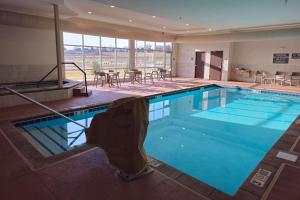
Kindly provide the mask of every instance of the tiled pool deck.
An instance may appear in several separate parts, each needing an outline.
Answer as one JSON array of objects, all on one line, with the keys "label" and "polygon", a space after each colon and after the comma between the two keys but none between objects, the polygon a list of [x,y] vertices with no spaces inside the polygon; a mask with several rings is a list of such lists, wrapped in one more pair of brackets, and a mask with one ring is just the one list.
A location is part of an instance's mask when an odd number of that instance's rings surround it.
[{"label": "tiled pool deck", "polygon": [[[298,188],[300,183],[300,160],[291,162],[275,157],[278,151],[288,152],[300,156],[300,118],[294,122],[290,128],[274,146],[245,182],[234,197],[230,197],[223,193],[173,168],[162,163],[156,169],[154,173],[130,183],[125,183],[116,176],[114,168],[109,164],[105,155],[101,149],[95,148],[87,148],[82,152],[68,155],[68,158],[60,158],[49,165],[36,167],[18,150],[20,146],[29,146],[23,140],[11,139],[16,130],[9,126],[9,122],[36,116],[49,114],[35,105],[24,105],[8,108],[2,108],[0,114],[0,199],[223,199],[300,199],[300,192]],[[281,91],[300,94],[300,88],[287,86],[263,85],[252,83],[228,82],[209,81],[181,78],[177,78],[172,81],[157,81],[153,84],[122,84],[121,88],[98,87],[90,87],[94,93],[89,97],[78,97],[66,100],[54,101],[45,104],[59,111],[64,111],[77,108],[108,103],[116,99],[134,95],[147,96],[210,84],[216,84],[262,90],[268,90]],[[259,168],[273,172],[263,187],[254,186],[250,181]]]}]

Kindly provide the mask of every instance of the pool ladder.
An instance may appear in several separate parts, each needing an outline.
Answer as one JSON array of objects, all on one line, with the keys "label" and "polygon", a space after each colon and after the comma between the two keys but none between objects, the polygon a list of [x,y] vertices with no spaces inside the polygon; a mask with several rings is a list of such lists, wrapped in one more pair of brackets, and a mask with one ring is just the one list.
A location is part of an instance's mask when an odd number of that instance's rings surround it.
[{"label": "pool ladder", "polygon": [[0,89],[3,89],[8,91],[28,101],[44,109],[49,111],[54,114],[60,116],[60,117],[65,119],[83,128],[83,129],[87,129],[89,128],[85,126],[66,116],[61,113],[60,113],[45,105],[40,103],[35,100],[24,95],[8,87],[1,87]]}]

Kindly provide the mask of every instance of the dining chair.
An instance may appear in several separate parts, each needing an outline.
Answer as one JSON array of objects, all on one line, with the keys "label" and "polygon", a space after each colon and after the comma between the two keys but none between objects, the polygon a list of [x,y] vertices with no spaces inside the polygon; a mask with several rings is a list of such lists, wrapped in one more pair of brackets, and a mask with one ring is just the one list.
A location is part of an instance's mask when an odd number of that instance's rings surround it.
[{"label": "dining chair", "polygon": [[94,81],[93,86],[94,84],[97,88],[99,78],[100,76],[101,82],[102,88],[107,81],[107,78],[105,72],[94,71]]},{"label": "dining chair", "polygon": [[123,83],[126,81],[126,77],[127,78],[131,79],[131,77],[132,79],[131,74],[128,69],[126,69],[124,70]]},{"label": "dining chair", "polygon": [[114,81],[116,82],[117,86],[118,87],[122,86],[121,85],[119,76],[120,72],[115,72],[110,74],[109,75],[109,85],[110,87],[114,85],[114,83],[113,85]]},{"label": "dining chair", "polygon": [[133,77],[134,75],[133,82],[135,81],[141,84],[142,84],[142,78],[143,80],[142,71],[137,70],[133,70],[134,72],[134,73]]},{"label": "dining chair", "polygon": [[153,71],[149,72],[145,72],[144,77],[144,82],[145,84],[148,77],[153,85],[154,81],[153,79],[154,79],[153,75]]}]

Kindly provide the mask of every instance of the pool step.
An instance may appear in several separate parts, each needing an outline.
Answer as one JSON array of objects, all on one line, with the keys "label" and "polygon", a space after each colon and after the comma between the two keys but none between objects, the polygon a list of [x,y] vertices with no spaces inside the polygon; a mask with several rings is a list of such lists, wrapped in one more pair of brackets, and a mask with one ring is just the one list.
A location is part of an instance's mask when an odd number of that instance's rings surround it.
[{"label": "pool step", "polygon": [[89,96],[92,94],[92,90],[88,90],[86,94],[86,90],[85,86],[78,86],[80,87],[73,88],[73,96],[84,96],[88,97]]},{"label": "pool step", "polygon": [[[84,134],[84,130],[68,130],[68,129],[67,125],[61,125],[41,127],[32,125],[28,126],[26,126],[21,128],[22,132],[26,134],[32,138],[36,147],[43,155],[47,157],[48,156],[59,154],[64,152],[76,146],[81,144],[84,139],[85,135]],[[42,153],[45,152],[47,153]]]}]

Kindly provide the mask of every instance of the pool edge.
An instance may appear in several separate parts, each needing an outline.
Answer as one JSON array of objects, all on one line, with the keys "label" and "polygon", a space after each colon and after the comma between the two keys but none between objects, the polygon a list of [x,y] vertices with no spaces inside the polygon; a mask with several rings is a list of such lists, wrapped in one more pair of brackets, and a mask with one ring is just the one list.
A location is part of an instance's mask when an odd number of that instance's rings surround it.
[{"label": "pool edge", "polygon": [[[267,153],[254,170],[251,174],[244,182],[235,195],[236,196],[231,197],[220,191],[214,188],[210,192],[206,192],[204,196],[210,198],[219,199],[232,198],[237,199],[245,197],[250,196],[258,198],[262,197],[266,189],[276,173],[279,168],[281,164],[286,163],[286,161],[276,159],[273,152],[283,151],[293,153],[291,149],[294,144],[297,140],[289,141],[283,140],[284,136],[286,136],[291,130],[289,129],[295,129],[300,130],[300,125],[295,123],[295,121],[300,120],[300,115],[297,118],[283,134],[279,139]],[[250,180],[259,168],[264,168],[272,171],[272,175],[263,188],[258,188],[250,183]],[[210,87],[214,86],[221,87],[226,87],[225,85],[215,84],[209,84],[168,92],[164,92],[153,95],[144,96],[147,98],[154,98],[160,95],[170,95],[180,93],[186,91],[196,90],[206,86]],[[83,106],[70,108],[64,111],[73,111],[80,110],[86,108],[98,106],[110,106],[111,102],[107,103],[101,104],[91,104]],[[177,172],[173,172],[170,170],[164,173],[164,174],[181,183],[185,185],[190,181],[182,182],[176,180],[181,176],[175,177],[173,176]],[[56,163],[72,157],[85,151],[77,152],[72,155],[68,156],[64,155],[64,159],[57,160],[50,164],[43,166],[41,167],[43,168]],[[203,192],[198,192],[203,190],[203,185],[199,188],[190,188],[192,186],[188,186],[188,187],[194,191],[203,195]],[[251,90],[250,88],[244,87],[233,87],[238,88]],[[35,118],[47,115],[39,115],[32,117]],[[15,121],[7,121],[7,123],[11,124]],[[271,90],[265,90],[273,93],[277,93]],[[299,130],[296,138],[300,137],[299,136]],[[201,181],[197,180],[199,182],[203,184]],[[196,184],[193,180],[192,183]],[[3,133],[5,131],[2,129]],[[40,169],[39,167],[35,169]],[[284,92],[280,92],[281,94]],[[0,124],[4,122],[2,121]],[[275,160],[275,162],[271,162]],[[20,121],[22,120],[15,120]],[[88,151],[89,149],[85,150]],[[1,130],[1,124],[0,127]]]}]

